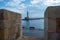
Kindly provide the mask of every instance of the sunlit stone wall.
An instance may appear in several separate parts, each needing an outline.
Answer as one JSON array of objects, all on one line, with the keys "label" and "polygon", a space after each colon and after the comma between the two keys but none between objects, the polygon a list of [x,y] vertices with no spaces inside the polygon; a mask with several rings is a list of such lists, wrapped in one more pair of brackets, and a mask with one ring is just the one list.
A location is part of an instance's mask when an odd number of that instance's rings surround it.
[{"label": "sunlit stone wall", "polygon": [[10,11],[4,9],[0,9],[0,40],[15,40],[19,38],[17,37],[21,37],[21,14]]}]

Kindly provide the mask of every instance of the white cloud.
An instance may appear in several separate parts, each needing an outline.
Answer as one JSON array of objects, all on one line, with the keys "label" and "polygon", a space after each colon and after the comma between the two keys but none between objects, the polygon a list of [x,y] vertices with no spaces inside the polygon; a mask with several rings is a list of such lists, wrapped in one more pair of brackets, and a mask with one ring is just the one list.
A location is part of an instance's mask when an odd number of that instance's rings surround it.
[{"label": "white cloud", "polygon": [[31,3],[32,4],[36,4],[42,1],[43,0],[32,0]]},{"label": "white cloud", "polygon": [[19,5],[23,8],[26,8],[26,5],[24,4]]},{"label": "white cloud", "polygon": [[60,5],[60,0],[45,0],[44,3],[44,5],[49,6],[53,6]]},{"label": "white cloud", "polygon": [[56,6],[60,5],[60,0],[32,0],[31,3],[32,4],[28,6],[33,6],[39,8],[40,8],[41,5],[46,6]]},{"label": "white cloud", "polygon": [[26,1],[24,0],[13,0],[9,1],[6,5],[6,6],[15,7],[19,9],[23,9],[26,8],[25,4],[22,4],[23,1]]},{"label": "white cloud", "polygon": [[11,11],[18,13],[23,14],[24,14],[24,10],[20,10],[15,8],[11,8],[7,7],[8,8],[3,8],[8,10]]},{"label": "white cloud", "polygon": [[29,6],[35,7],[40,9],[40,6],[44,4],[43,3],[42,4],[43,0],[31,0],[31,4]]}]

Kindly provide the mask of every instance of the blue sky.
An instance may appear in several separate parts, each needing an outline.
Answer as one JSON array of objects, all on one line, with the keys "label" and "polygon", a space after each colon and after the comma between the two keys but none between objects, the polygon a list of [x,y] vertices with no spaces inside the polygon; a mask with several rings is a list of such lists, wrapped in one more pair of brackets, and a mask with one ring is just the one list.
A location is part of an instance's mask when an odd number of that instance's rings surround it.
[{"label": "blue sky", "polygon": [[29,12],[29,16],[33,18],[37,17],[41,18],[39,17],[44,17],[44,13],[45,9],[49,6],[56,6],[60,5],[60,0],[0,0],[0,9],[6,9],[12,11],[17,12],[22,14],[22,18],[26,17],[27,10]]}]

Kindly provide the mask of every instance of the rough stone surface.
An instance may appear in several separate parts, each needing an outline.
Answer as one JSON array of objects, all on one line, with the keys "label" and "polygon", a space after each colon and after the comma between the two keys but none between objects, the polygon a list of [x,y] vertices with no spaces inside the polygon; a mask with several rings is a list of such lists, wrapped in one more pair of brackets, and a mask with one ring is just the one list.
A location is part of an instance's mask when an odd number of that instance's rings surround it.
[{"label": "rough stone surface", "polygon": [[22,35],[20,35],[21,29],[21,14],[10,11],[4,9],[0,9],[0,40],[15,40],[20,36]]},{"label": "rough stone surface", "polygon": [[[58,39],[59,40],[59,36],[56,36],[56,35],[59,35],[60,32],[60,6],[51,6],[46,9],[45,14],[44,14],[45,16],[44,15],[45,19],[44,19],[44,30],[45,30],[45,38],[44,38],[45,40],[57,40]],[[55,34],[57,34],[55,35]]]}]

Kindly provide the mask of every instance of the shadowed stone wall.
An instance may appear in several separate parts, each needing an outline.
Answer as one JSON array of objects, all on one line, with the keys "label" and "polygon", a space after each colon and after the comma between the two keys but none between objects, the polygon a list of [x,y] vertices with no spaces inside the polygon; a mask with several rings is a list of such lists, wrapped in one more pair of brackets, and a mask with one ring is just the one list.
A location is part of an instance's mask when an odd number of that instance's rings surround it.
[{"label": "shadowed stone wall", "polygon": [[44,21],[45,21],[44,25],[45,35],[45,40],[57,40],[57,39],[60,40],[59,37],[60,39],[60,36],[57,35],[60,35],[60,6],[51,6],[47,8],[45,12],[45,16],[43,17],[45,17]]}]

